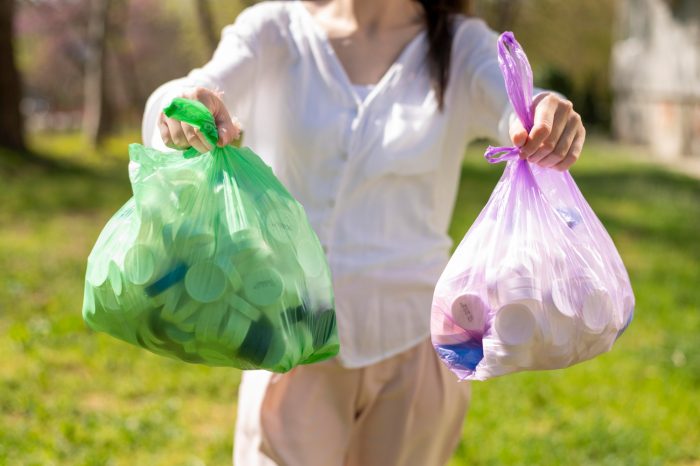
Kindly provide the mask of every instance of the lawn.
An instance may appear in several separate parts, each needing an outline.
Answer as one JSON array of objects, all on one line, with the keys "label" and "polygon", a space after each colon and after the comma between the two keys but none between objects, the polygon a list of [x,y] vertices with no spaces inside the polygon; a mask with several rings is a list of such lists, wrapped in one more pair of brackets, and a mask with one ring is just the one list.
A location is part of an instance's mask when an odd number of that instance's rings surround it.
[{"label": "lawn", "polygon": [[[127,136],[112,140],[100,152],[81,151],[76,135],[34,137],[33,148],[56,161],[56,167],[23,166],[10,154],[0,152],[0,351],[0,465],[230,465],[239,370],[205,368],[167,360],[87,329],[80,315],[85,260],[103,224],[130,195],[126,163]],[[567,370],[518,374],[473,384],[473,400],[461,443],[451,465],[700,465],[700,182],[640,160],[634,151],[600,140],[589,143],[573,174],[581,189],[613,237],[630,272],[637,299],[636,319],[610,353]],[[487,199],[503,168],[489,165],[480,158],[481,146],[468,150],[451,233],[458,242]]]}]

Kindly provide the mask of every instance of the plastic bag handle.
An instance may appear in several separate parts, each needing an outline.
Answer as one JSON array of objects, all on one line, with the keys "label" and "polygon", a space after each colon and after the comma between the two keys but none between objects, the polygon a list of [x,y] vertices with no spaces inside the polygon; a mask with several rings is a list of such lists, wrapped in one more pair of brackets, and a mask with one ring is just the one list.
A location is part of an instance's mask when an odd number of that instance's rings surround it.
[{"label": "plastic bag handle", "polygon": [[[177,97],[163,110],[164,114],[170,118],[186,123],[199,129],[205,136],[208,142],[215,146],[218,141],[218,132],[213,114],[209,110],[204,104],[198,101],[194,100]],[[200,155],[195,148],[191,147],[185,151],[185,157],[190,157]]]},{"label": "plastic bag handle", "polygon": [[[534,116],[532,110],[533,78],[530,64],[524,51],[512,32],[506,31],[499,36],[498,43],[498,60],[505,83],[508,97],[516,114],[527,131],[531,130],[534,124]],[[491,163],[498,163],[503,161],[519,159],[520,148],[508,146],[495,147],[489,146],[484,156]]]}]

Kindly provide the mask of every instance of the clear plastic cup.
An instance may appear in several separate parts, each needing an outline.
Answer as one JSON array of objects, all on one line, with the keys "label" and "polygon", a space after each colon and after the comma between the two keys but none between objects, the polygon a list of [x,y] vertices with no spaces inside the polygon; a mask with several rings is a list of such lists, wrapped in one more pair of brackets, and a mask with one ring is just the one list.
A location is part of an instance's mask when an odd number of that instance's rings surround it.
[{"label": "clear plastic cup", "polygon": [[196,301],[203,303],[211,303],[220,299],[224,294],[226,290],[228,280],[224,271],[213,261],[208,260],[195,263],[189,269],[185,277],[185,288],[189,296]]}]

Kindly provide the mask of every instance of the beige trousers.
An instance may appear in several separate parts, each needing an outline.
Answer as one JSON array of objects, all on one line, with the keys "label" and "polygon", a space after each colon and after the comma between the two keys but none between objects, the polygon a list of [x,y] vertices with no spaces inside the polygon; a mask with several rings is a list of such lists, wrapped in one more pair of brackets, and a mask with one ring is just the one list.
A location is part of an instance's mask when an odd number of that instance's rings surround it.
[{"label": "beige trousers", "polygon": [[238,413],[234,446],[234,466],[441,466],[447,463],[459,441],[470,397],[469,382],[460,382],[438,359],[428,339],[409,350],[370,366],[354,369],[344,368],[334,359],[307,366],[300,366],[285,374],[274,374],[264,371],[245,371],[239,392]]}]

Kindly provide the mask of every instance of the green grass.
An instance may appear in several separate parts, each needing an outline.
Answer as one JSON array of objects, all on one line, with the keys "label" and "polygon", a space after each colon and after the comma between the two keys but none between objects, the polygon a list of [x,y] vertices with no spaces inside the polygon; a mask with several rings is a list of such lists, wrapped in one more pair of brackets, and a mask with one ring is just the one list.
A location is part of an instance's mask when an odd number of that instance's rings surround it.
[{"label": "green grass", "polygon": [[[137,134],[112,140],[101,152],[81,151],[76,135],[41,137],[32,147],[58,161],[56,168],[26,167],[8,154],[0,152],[0,357],[0,464],[133,465],[230,465],[238,371],[201,367],[167,360],[85,328],[80,315],[85,260],[103,224],[130,195],[126,163],[126,143],[137,138]],[[613,237],[629,269],[637,297],[636,320],[610,353],[566,370],[516,374],[473,385],[473,399],[461,443],[451,465],[700,465],[700,230],[700,182],[637,160],[634,152],[599,140],[589,143],[583,158],[573,171],[580,188]],[[482,147],[468,151],[451,233],[458,242],[485,203],[503,168],[489,165],[480,159]]]}]

